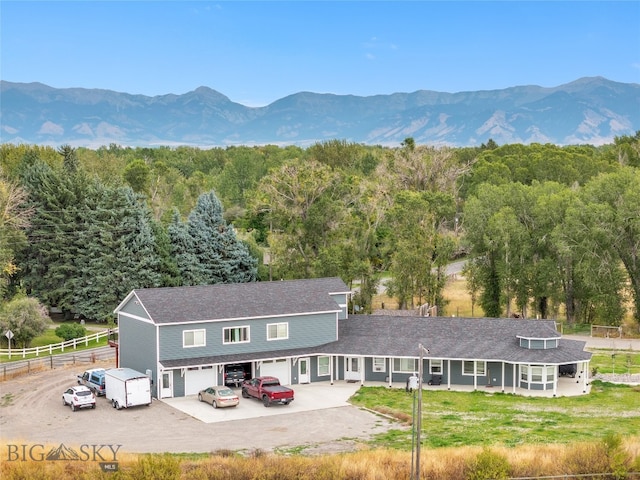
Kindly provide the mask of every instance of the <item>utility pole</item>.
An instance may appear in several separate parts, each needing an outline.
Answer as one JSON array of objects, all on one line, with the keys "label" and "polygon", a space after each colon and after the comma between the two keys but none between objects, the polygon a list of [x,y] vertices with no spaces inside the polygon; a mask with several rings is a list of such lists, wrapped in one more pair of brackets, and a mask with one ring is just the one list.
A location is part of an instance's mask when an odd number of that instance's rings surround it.
[{"label": "utility pole", "polygon": [[[416,440],[415,444],[416,448],[415,459],[415,463],[412,458],[412,465],[411,480],[420,480],[420,467],[421,445],[422,415],[423,376],[424,372],[423,364],[424,358],[424,353],[429,354],[429,349],[425,348],[422,344],[419,344],[418,388],[418,392],[417,419],[415,419],[416,429]],[[415,464],[415,471],[413,471],[413,467]]]}]

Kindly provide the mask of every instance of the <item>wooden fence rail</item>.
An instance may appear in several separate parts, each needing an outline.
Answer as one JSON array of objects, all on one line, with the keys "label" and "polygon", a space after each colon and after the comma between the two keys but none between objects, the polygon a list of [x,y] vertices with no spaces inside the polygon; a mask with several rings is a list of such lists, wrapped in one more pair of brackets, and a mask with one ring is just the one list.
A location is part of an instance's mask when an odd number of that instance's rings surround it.
[{"label": "wooden fence rail", "polygon": [[[23,360],[19,360],[0,364],[0,381],[8,380],[23,375],[45,370],[49,370],[74,365],[92,364],[106,360],[113,360],[115,365],[115,348],[105,346],[72,353],[61,354]],[[83,367],[80,370],[87,368]]]},{"label": "wooden fence rail", "polygon": [[27,348],[20,348],[0,349],[0,358],[20,358],[24,359],[28,356],[34,355],[38,357],[42,355],[50,356],[56,353],[64,353],[66,348],[74,350],[81,346],[87,347],[92,343],[98,343],[103,338],[109,338],[118,334],[118,328],[112,328],[83,337],[74,339],[67,341],[43,346]]}]

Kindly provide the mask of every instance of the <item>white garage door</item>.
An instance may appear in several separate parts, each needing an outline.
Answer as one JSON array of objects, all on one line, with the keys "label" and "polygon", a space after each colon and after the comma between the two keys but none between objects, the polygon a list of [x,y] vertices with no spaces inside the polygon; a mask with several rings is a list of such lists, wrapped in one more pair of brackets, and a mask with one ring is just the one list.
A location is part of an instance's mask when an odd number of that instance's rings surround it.
[{"label": "white garage door", "polygon": [[271,376],[275,377],[279,379],[282,385],[286,385],[290,384],[290,363],[288,359],[279,359],[281,360],[267,361],[263,361],[260,370],[260,376]]},{"label": "white garage door", "polygon": [[203,369],[188,369],[185,373],[185,395],[192,395],[196,394],[201,390],[216,384],[216,368],[205,368]]}]

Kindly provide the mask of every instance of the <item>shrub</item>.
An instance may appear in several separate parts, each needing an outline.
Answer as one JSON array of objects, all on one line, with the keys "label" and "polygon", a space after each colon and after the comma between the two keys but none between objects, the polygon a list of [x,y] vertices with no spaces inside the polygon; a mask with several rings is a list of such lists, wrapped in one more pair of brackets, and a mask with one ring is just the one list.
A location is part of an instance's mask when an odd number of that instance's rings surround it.
[{"label": "shrub", "polygon": [[465,478],[469,480],[497,480],[509,478],[509,463],[506,457],[488,449],[482,449],[484,450],[466,464],[466,473]]},{"label": "shrub", "polygon": [[76,323],[66,323],[61,325],[55,329],[55,334],[59,337],[66,341],[86,336],[87,329],[83,325]]}]

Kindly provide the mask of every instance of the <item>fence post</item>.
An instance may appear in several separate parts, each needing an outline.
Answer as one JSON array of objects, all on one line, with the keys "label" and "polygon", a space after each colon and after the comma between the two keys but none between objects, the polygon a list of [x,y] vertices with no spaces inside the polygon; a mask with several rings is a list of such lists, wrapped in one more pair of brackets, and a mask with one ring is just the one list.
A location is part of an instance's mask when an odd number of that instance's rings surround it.
[{"label": "fence post", "polygon": [[53,355],[51,355],[50,358],[50,369],[53,369]]}]

